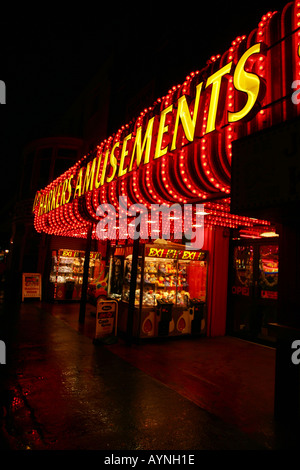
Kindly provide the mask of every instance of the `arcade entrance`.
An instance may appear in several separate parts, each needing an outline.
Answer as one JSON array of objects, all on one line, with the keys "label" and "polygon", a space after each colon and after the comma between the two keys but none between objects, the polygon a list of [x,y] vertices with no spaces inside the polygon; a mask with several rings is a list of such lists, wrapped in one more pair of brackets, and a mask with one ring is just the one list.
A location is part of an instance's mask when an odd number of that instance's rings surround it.
[{"label": "arcade entrance", "polygon": [[230,252],[229,277],[229,289],[227,317],[227,332],[231,335],[236,336],[253,341],[274,345],[274,338],[268,335],[268,323],[276,321],[277,311],[278,285],[278,240],[271,239],[265,240],[261,239],[253,240],[232,240]]}]

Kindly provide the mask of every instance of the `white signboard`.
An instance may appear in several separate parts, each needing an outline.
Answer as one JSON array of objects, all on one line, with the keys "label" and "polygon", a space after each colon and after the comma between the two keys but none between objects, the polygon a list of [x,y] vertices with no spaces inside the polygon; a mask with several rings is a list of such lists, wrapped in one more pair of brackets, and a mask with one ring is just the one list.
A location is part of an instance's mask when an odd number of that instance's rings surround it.
[{"label": "white signboard", "polygon": [[41,274],[39,273],[23,273],[22,284],[22,301],[24,301],[24,298],[38,298],[41,300],[42,295],[41,288]]},{"label": "white signboard", "polygon": [[99,299],[97,303],[96,326],[96,331],[95,338],[97,339],[104,338],[108,336],[112,336],[117,334],[117,323],[118,305],[117,301],[113,300],[105,300]]}]

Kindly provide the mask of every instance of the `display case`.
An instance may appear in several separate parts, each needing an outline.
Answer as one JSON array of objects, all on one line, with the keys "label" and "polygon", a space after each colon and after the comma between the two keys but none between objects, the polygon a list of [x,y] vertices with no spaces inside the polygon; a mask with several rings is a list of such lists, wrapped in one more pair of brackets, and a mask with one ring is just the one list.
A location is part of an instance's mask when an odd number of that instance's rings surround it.
[{"label": "display case", "polygon": [[[52,252],[52,262],[50,274],[50,282],[53,300],[80,300],[83,279],[85,252],[65,249],[60,249],[60,250]],[[93,252],[90,254],[89,277],[88,279],[90,283],[96,278],[101,269],[101,254]]]},{"label": "display case", "polygon": [[253,271],[254,249],[252,245],[239,245],[234,247],[233,260],[233,294],[240,294],[244,296],[249,296],[253,285]]},{"label": "display case", "polygon": [[[135,316],[136,324],[141,325],[134,334],[149,336],[159,336],[158,320],[162,321],[163,316],[169,318],[167,335],[179,334],[192,332],[192,321],[195,316],[195,311],[201,312],[202,326],[198,327],[199,333],[203,328],[206,301],[207,269],[207,252],[186,250],[184,245],[175,245],[170,243],[160,244],[143,245],[138,261],[135,297]],[[125,257],[124,266],[124,275],[122,297],[122,302],[127,303],[129,299],[132,264],[132,255]],[[148,317],[148,333],[144,331],[145,322]]]},{"label": "display case", "polygon": [[264,245],[260,246],[259,253],[259,280],[258,284],[260,289],[260,294],[261,298],[266,299],[270,299],[277,300],[278,296],[278,283],[279,261],[279,249],[278,245],[271,244],[269,245]]}]

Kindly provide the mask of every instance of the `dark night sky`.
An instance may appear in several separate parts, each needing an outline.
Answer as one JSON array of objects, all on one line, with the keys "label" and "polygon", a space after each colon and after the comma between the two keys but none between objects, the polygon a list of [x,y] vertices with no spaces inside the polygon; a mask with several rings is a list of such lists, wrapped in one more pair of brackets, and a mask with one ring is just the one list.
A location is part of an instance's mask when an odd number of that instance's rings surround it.
[{"label": "dark night sky", "polygon": [[[62,8],[63,2],[58,5],[42,3],[40,9],[29,9],[27,2],[23,11],[17,6],[2,13],[0,23],[0,79],[6,82],[7,104],[0,107],[1,194],[0,203],[3,207],[12,194],[17,183],[14,171],[19,162],[20,150],[40,123],[46,123],[62,113],[101,64],[102,60],[113,50],[122,55],[126,54],[131,65],[125,73],[135,73],[135,67],[139,67],[139,56],[168,38],[169,53],[162,62],[164,70],[159,72],[168,77],[171,85],[181,83],[189,72],[202,67],[212,54],[221,53],[228,49],[232,40],[240,35],[247,34],[256,27],[262,15],[271,10],[281,10],[287,2],[282,0],[262,0],[258,2],[243,2],[235,0],[231,2],[181,2],[177,8],[174,3],[142,3],[113,3],[105,8],[81,3],[76,7]],[[185,57],[186,71],[182,76],[174,77],[167,71],[174,68],[174,60],[179,62]],[[148,65],[149,74],[156,74],[155,65]]]}]

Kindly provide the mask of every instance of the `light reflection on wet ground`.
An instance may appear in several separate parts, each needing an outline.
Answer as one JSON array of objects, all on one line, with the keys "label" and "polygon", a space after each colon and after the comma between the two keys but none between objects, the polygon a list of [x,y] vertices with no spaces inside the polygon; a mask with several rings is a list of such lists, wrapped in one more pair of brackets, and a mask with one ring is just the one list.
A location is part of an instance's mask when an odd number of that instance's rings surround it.
[{"label": "light reflection on wet ground", "polygon": [[89,338],[73,330],[58,319],[43,312],[33,305],[25,304],[21,306],[20,323],[17,340],[18,348],[16,356],[16,377],[19,388],[11,388],[12,397],[10,413],[13,418],[13,427],[7,429],[15,439],[14,444],[30,448],[61,449],[149,449],[178,449],[251,448],[252,444],[245,435],[225,425],[192,403],[113,354],[104,347],[94,346]]},{"label": "light reflection on wet ground", "polygon": [[[17,328],[13,341],[15,366],[12,370],[10,389],[11,396],[6,409],[5,423],[10,445],[27,449],[105,450],[140,449],[149,450],[246,449],[269,448],[276,445],[276,438],[272,436],[265,440],[255,441],[237,428],[201,408],[161,380],[146,373],[140,364],[135,365],[131,357],[131,363],[111,351],[113,347],[97,346],[93,345],[90,336],[81,334],[76,328],[70,328],[67,322],[45,312],[39,304],[25,304],[21,305],[20,316],[16,315]],[[159,370],[163,371],[173,356],[167,353],[161,357]],[[175,371],[169,370],[171,376],[167,379],[176,385]],[[147,351],[138,360],[143,360],[147,355]],[[137,352],[133,348],[129,354]],[[148,362],[152,358],[148,352]]]}]

